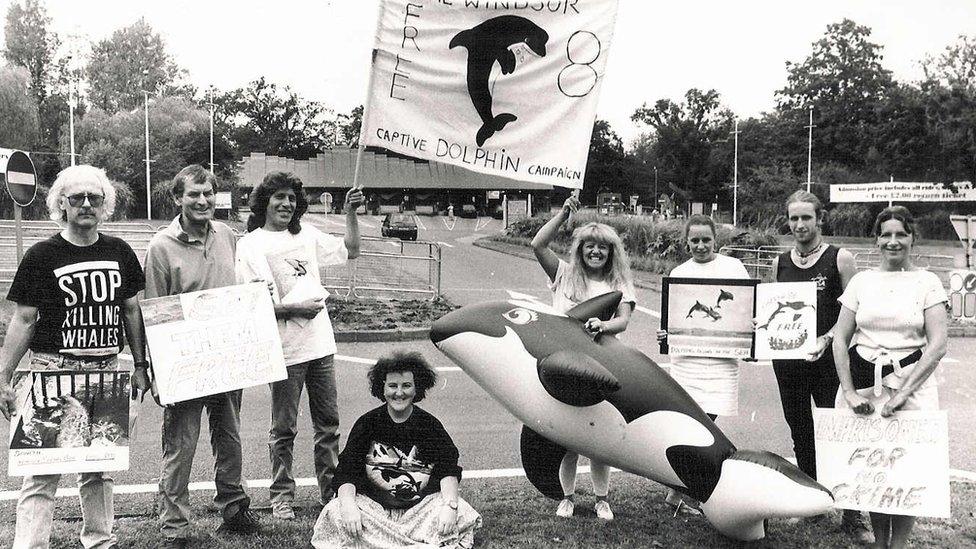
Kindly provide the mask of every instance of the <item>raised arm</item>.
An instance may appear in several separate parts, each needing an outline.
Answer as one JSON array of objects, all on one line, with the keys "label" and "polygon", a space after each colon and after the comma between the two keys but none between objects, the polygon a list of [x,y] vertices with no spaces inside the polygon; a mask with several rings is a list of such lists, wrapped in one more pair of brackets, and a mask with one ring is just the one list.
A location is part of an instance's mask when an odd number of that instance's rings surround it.
[{"label": "raised arm", "polygon": [[574,196],[569,196],[558,213],[542,226],[531,242],[532,247],[537,260],[551,281],[555,279],[557,273],[559,262],[558,256],[547,247],[553,241],[560,225],[568,218],[570,214],[579,210],[580,201]]},{"label": "raised arm", "polygon": [[358,207],[364,203],[365,199],[361,187],[354,187],[347,192],[345,198],[346,230],[344,241],[346,247],[348,251],[348,259],[354,259],[358,257],[360,253],[360,232],[358,222]]}]

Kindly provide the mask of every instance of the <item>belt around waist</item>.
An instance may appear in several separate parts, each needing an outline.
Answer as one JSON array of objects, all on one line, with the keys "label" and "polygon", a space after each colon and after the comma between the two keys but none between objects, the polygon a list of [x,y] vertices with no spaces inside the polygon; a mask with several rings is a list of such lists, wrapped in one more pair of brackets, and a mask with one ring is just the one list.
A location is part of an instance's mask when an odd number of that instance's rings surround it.
[{"label": "belt around waist", "polygon": [[[863,358],[856,350],[856,346],[849,348],[850,369],[855,390],[869,388],[875,385],[875,364]],[[922,354],[921,348],[914,352],[899,361],[900,367],[905,367],[915,363],[921,358]],[[882,367],[881,372],[882,378],[894,372],[895,369],[893,365],[889,364]]]}]

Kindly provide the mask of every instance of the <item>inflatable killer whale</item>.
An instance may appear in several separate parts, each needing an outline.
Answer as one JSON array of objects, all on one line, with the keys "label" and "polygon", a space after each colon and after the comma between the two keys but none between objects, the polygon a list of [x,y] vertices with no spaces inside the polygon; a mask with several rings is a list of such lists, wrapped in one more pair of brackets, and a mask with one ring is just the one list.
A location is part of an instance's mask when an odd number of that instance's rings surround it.
[{"label": "inflatable killer whale", "polygon": [[467,306],[443,316],[432,325],[430,336],[433,343],[524,424],[521,439],[521,458],[528,478],[544,495],[557,499],[563,496],[558,477],[559,464],[568,449],[624,470],[656,481],[699,500],[706,519],[722,534],[742,541],[764,538],[764,519],[778,517],[800,517],[824,513],[833,507],[832,493],[783,458],[768,452],[737,450],[693,400],[666,372],[645,355],[607,335],[589,338],[581,324],[592,316],[609,320],[619,303],[621,292],[612,292],[585,302],[562,314],[543,304],[514,300],[489,302]]}]

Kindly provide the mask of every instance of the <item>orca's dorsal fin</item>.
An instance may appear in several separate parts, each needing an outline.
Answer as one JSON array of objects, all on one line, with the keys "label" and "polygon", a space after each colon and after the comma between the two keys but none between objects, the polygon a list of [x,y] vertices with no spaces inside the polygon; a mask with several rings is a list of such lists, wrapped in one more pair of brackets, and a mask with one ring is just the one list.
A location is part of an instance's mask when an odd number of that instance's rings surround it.
[{"label": "orca's dorsal fin", "polygon": [[539,361],[537,367],[540,380],[543,386],[550,395],[561,402],[574,406],[591,406],[604,400],[611,394],[620,389],[620,384],[613,374],[591,357],[577,352],[567,351],[557,351]]},{"label": "orca's dorsal fin", "polygon": [[610,320],[616,311],[622,298],[622,292],[618,291],[613,291],[593,298],[577,305],[569,310],[565,314],[582,322],[592,318],[598,318],[604,321]]},{"label": "orca's dorsal fin", "polygon": [[545,438],[534,431],[527,426],[523,426],[520,441],[520,449],[522,464],[528,480],[544,495],[553,499],[560,499],[564,497],[563,491],[559,478],[560,465],[567,452],[567,449]]}]

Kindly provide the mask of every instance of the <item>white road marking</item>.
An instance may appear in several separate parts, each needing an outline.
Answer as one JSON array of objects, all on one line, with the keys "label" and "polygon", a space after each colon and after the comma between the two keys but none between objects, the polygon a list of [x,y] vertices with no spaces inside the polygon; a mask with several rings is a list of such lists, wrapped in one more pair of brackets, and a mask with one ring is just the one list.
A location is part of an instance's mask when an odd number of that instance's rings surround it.
[{"label": "white road marking", "polygon": [[[465,479],[483,479],[524,477],[525,473],[523,468],[503,468],[499,469],[477,470],[465,471],[464,475]],[[115,485],[113,489],[114,494],[142,494],[157,493],[159,488],[157,483],[148,484]],[[968,471],[949,468],[950,478],[959,482],[976,483],[976,473]],[[214,482],[207,482],[191,482],[188,487],[189,491],[215,491]],[[243,484],[247,488],[270,488],[271,479],[255,479],[245,480]],[[78,488],[59,488],[54,496],[60,498],[71,497],[78,497]],[[20,494],[20,490],[0,491],[0,501],[16,501]],[[317,479],[312,477],[294,479],[298,486],[317,486]],[[577,473],[590,473],[590,466],[582,466],[577,468]],[[619,472],[619,469],[611,468],[611,472]],[[788,458],[789,461],[795,463],[795,458]]]},{"label": "white road marking", "polygon": [[[464,474],[465,479],[479,479],[524,477],[526,472],[521,468],[505,468],[501,469],[475,470],[470,471],[466,470]],[[157,493],[160,487],[157,483],[148,484],[115,485],[113,489],[114,494],[138,494]],[[211,481],[204,482],[191,482],[188,487],[189,491],[215,491],[215,484]],[[255,479],[243,481],[245,488],[270,488],[271,479]],[[55,498],[78,497],[78,488],[63,488],[57,490]],[[18,490],[0,492],[0,501],[14,501],[18,499],[20,491]],[[317,479],[313,477],[295,478],[297,486],[317,486]],[[590,466],[582,466],[577,468],[577,473],[590,473]],[[617,468],[612,468],[613,472],[619,472]]]},{"label": "white road marking", "polygon": [[511,290],[506,290],[506,291],[512,299],[540,302],[540,298],[533,295],[526,294]]},{"label": "white road marking", "polygon": [[453,231],[456,224],[456,218],[441,218],[441,219],[445,226],[449,231]]},{"label": "white road marking", "polygon": [[450,247],[448,248],[452,248],[454,247],[453,245],[442,241],[438,241],[437,243],[443,246]]},{"label": "white road marking", "polygon": [[427,229],[420,219],[418,215],[413,215],[414,219],[419,228],[423,230],[427,230]]},{"label": "white road marking", "polygon": [[[341,355],[334,355],[335,360],[365,365],[373,365],[377,362],[375,359],[371,359]],[[448,372],[461,371],[461,368],[454,366],[447,367],[438,367],[434,369],[439,372]]]},{"label": "white road marking", "polygon": [[[480,231],[483,228],[487,228],[490,223],[492,218],[482,218],[478,217],[476,222],[475,231],[476,232]],[[485,219],[486,221],[483,226],[481,223],[482,219]]]},{"label": "white road marking", "polygon": [[656,318],[661,318],[661,314],[658,312],[638,305],[636,308],[637,311],[647,314]]}]

